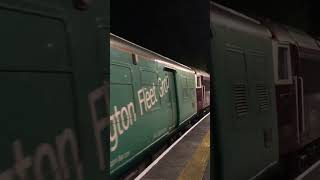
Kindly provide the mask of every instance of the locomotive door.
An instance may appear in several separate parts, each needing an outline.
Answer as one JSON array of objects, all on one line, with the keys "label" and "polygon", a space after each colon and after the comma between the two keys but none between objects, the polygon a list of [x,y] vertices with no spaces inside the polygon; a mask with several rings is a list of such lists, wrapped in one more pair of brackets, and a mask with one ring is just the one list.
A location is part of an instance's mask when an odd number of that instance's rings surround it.
[{"label": "locomotive door", "polygon": [[299,47],[299,57],[297,77],[296,81],[297,83],[297,93],[299,96],[299,103],[300,111],[299,115],[300,121],[299,126],[301,141],[302,145],[309,143],[316,139],[320,136],[319,120],[320,116],[320,102],[319,98],[320,90],[320,86],[318,82],[318,78],[320,74],[319,69],[320,64],[319,62],[320,56],[318,53],[308,52],[305,48]]},{"label": "locomotive door", "polygon": [[282,43],[274,42],[274,72],[276,92],[277,103],[278,121],[279,145],[280,154],[284,155],[295,150],[298,146],[300,140],[299,121],[300,108],[299,101],[299,87],[298,79],[293,71],[295,69],[296,65],[295,61],[297,60],[296,56],[296,52],[294,48],[287,43]]},{"label": "locomotive door", "polygon": [[166,80],[168,81],[164,82],[167,84],[168,90],[167,94],[168,102],[167,100],[168,110],[168,114],[170,118],[169,129],[173,129],[177,124],[178,120],[177,115],[177,103],[176,90],[175,75],[175,71],[170,69],[165,68]]}]

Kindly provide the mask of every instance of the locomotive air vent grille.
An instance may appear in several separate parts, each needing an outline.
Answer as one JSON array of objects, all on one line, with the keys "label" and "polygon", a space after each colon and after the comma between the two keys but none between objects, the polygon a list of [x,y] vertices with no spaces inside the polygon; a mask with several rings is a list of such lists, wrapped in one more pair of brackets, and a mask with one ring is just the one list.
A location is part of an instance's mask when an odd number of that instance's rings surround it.
[{"label": "locomotive air vent grille", "polygon": [[234,84],[233,87],[233,91],[235,107],[236,113],[238,117],[243,116],[247,114],[248,114],[248,106],[247,93],[247,89],[245,84]]},{"label": "locomotive air vent grille", "polygon": [[269,97],[267,89],[266,89],[265,85],[260,83],[261,84],[257,84],[256,87],[258,101],[259,107],[261,111],[265,111],[268,110],[269,106]]}]

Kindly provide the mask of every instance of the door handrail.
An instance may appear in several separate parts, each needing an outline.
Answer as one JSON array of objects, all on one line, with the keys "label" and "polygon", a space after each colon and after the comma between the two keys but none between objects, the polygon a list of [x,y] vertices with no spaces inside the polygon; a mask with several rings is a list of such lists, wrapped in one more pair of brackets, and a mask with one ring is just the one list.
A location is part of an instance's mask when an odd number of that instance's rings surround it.
[{"label": "door handrail", "polygon": [[297,76],[295,76],[293,77],[295,84],[294,82],[295,87],[296,105],[296,120],[297,132],[297,136],[298,144],[300,144],[300,132],[299,127],[300,129],[299,120],[299,104],[298,97],[299,99],[298,94],[298,80]]},{"label": "door handrail", "polygon": [[305,131],[305,124],[304,109],[304,82],[302,77],[300,76],[297,77],[299,78],[301,82],[300,86],[302,87],[300,87],[301,93],[301,104],[302,108],[301,108],[302,110],[302,114],[301,112],[302,116],[302,133],[306,132]]}]

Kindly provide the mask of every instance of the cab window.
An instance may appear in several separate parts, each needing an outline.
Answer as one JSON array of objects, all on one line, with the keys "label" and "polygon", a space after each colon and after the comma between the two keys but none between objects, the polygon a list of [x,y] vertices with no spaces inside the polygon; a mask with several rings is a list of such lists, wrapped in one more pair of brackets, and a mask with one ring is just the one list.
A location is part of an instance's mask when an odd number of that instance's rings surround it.
[{"label": "cab window", "polygon": [[200,88],[201,86],[201,77],[199,76],[197,76],[197,88]]},{"label": "cab window", "polygon": [[276,57],[277,61],[275,64],[276,65],[275,70],[275,79],[277,84],[290,84],[292,83],[291,64],[290,51],[289,46],[285,45],[281,45],[277,47],[275,59]]},{"label": "cab window", "polygon": [[288,71],[288,48],[283,47],[279,47],[278,52],[278,74],[279,80],[288,80],[289,76]]}]

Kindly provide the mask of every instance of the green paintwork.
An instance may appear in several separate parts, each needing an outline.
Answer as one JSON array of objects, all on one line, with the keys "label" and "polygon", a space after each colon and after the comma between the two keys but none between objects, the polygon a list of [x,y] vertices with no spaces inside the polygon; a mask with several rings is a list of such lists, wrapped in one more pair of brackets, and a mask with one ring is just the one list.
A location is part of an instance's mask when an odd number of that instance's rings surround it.
[{"label": "green paintwork", "polygon": [[[212,48],[212,63],[214,80],[210,82],[214,89],[214,96],[215,118],[213,122],[213,144],[216,148],[214,152],[215,156],[216,169],[215,178],[225,180],[244,180],[252,178],[260,171],[272,163],[278,162],[278,142],[275,95],[273,79],[272,43],[270,38],[257,35],[240,29],[243,27],[233,28],[232,25],[237,26],[237,22],[231,25],[231,22],[221,23],[218,19],[219,23],[214,23],[216,16],[212,16],[212,21],[211,23],[213,35],[211,42]],[[272,139],[270,146],[265,144],[265,133],[270,129]],[[266,106],[259,104],[261,99],[266,101]],[[248,109],[244,111],[245,102],[246,100]],[[245,97],[240,97],[243,91]],[[239,109],[237,114],[236,105]]]},{"label": "green paintwork", "polygon": [[[164,64],[155,61],[155,58],[160,59],[145,51],[148,56],[141,55],[139,51],[134,51],[135,45],[127,44],[124,40],[119,43],[126,46],[126,50],[120,49],[116,46],[111,46],[110,55],[111,63],[110,67],[111,71],[110,78],[111,83],[110,92],[110,138],[114,136],[116,132],[118,135],[118,142],[110,140],[111,151],[110,156],[111,176],[116,179],[121,174],[130,168],[150,150],[150,148],[156,146],[158,142],[168,137],[169,134],[176,130],[176,128],[196,113],[195,84],[195,76],[193,71],[180,70],[179,68],[173,70],[165,68]],[[146,112],[143,105],[140,107],[139,94],[139,90],[145,88],[152,89],[154,85],[157,102]],[[127,120],[124,109],[124,120],[119,113],[119,122],[115,118],[116,114],[115,105],[119,111],[122,107],[126,107],[132,118],[136,115],[136,122],[133,118],[131,125],[127,126]],[[169,88],[163,97],[160,97],[160,88],[162,87],[158,80],[160,77],[161,81],[167,77],[169,81]],[[137,54],[138,63],[134,65],[132,54]],[[128,105],[131,101],[135,107],[129,111]],[[112,150],[113,146],[116,149]]]},{"label": "green paintwork", "polygon": [[[0,159],[0,180],[27,179],[37,180],[44,179],[62,179],[69,172],[69,180],[91,180],[106,179],[109,172],[106,153],[103,158],[97,156],[96,138],[92,124],[92,113],[88,99],[88,95],[95,90],[103,86],[103,68],[107,64],[109,57],[107,53],[110,44],[106,42],[106,34],[109,34],[108,22],[109,18],[106,19],[108,12],[109,1],[92,1],[87,10],[81,11],[74,7],[73,1],[52,0],[0,0],[0,17],[2,24],[0,30],[1,45],[0,80],[1,84],[0,93],[1,120],[0,141],[1,152]],[[106,103],[95,105],[97,112],[105,113]],[[101,139],[103,153],[107,148],[108,144]],[[104,168],[99,168],[99,159],[106,164]],[[106,128],[100,132],[104,134],[108,133]]]}]

